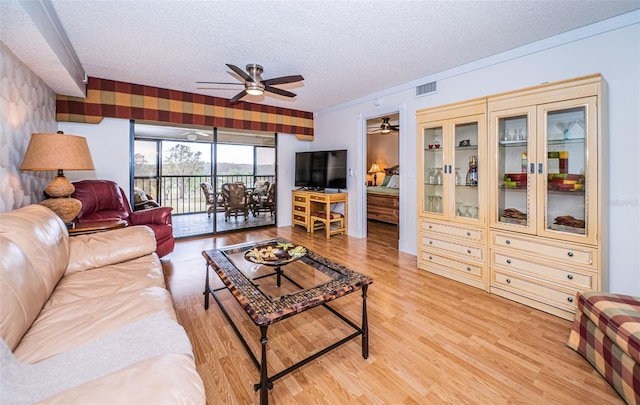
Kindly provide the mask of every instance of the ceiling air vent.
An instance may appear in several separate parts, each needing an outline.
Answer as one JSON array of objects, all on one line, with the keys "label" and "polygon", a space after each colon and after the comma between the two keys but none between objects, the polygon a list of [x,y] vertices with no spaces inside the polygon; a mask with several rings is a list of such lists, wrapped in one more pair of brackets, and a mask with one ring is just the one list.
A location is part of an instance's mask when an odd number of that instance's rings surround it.
[{"label": "ceiling air vent", "polygon": [[437,84],[434,80],[434,82],[432,82],[417,86],[415,92],[416,96],[419,96],[435,92],[437,89]]}]

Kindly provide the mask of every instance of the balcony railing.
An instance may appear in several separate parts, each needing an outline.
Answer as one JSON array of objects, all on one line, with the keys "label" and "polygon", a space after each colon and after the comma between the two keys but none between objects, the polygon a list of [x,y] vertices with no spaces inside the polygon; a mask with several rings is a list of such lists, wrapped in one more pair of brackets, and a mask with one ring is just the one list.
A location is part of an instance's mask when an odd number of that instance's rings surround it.
[{"label": "balcony railing", "polygon": [[[176,176],[146,177],[134,178],[134,186],[142,189],[148,194],[153,196],[160,205],[173,207],[173,215],[206,212],[207,208],[205,197],[200,185],[202,183],[209,183],[213,185],[214,176],[186,175],[178,175]],[[268,181],[271,183],[275,181],[275,175],[260,176],[248,175],[220,175],[215,178],[215,188],[216,192],[220,192],[222,184],[227,183],[242,182],[248,187],[252,187],[258,181]]]}]

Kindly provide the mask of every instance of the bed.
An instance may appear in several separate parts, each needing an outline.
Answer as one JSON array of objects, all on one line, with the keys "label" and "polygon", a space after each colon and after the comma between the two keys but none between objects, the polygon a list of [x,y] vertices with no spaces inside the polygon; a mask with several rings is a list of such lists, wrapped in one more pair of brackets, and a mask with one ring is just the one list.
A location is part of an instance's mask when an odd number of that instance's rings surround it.
[{"label": "bed", "polygon": [[[399,165],[384,169],[385,175],[385,180],[378,186],[371,186],[367,187],[367,219],[368,219],[399,225],[399,187],[394,185],[393,176],[399,176]],[[387,187],[388,182],[393,187]]]}]

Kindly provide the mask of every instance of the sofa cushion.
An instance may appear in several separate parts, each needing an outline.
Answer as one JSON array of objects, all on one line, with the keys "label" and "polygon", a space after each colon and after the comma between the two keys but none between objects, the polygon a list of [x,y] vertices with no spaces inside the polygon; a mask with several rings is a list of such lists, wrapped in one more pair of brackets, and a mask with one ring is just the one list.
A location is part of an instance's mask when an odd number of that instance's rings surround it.
[{"label": "sofa cushion", "polygon": [[144,290],[149,287],[165,287],[165,283],[161,264],[157,256],[149,254],[145,256],[124,262],[108,265],[98,269],[68,273],[61,280],[44,308],[70,303],[74,301],[106,296],[114,294],[127,293]]},{"label": "sofa cushion", "polygon": [[636,363],[640,363],[640,298],[627,295],[597,292],[584,292],[578,295],[578,308],[579,312],[583,313],[625,353],[633,359]]},{"label": "sofa cushion", "polygon": [[0,260],[0,308],[2,312],[0,323],[0,334],[9,348],[13,350],[39,314],[67,267],[69,256],[69,239],[65,224],[52,210],[40,205],[31,205],[17,210],[0,213],[0,244],[3,250]]},{"label": "sofa cushion", "polygon": [[[40,314],[14,351],[15,357],[22,362],[34,363],[64,352],[84,343],[101,337],[117,329],[139,320],[147,316],[160,312],[167,313],[172,319],[176,318],[169,292],[161,287],[148,287],[142,290],[113,294],[66,302],[60,305],[47,305]],[[53,301],[57,300],[54,292]]]},{"label": "sofa cushion", "polygon": [[[70,241],[70,254],[67,274],[78,271],[82,271],[107,265],[126,261],[151,254],[156,250],[156,238],[152,230],[146,226],[133,226],[104,232],[74,236]],[[137,241],[132,245],[131,240]]]},{"label": "sofa cushion", "polygon": [[33,364],[18,361],[4,344],[0,345],[2,350],[2,362],[1,379],[3,398],[8,403],[31,403],[44,399],[126,368],[138,362],[172,353],[191,355],[192,349],[190,342],[182,327],[166,314],[158,314],[147,317],[116,330],[98,339],[86,343],[46,360]]},{"label": "sofa cushion", "polygon": [[205,393],[202,381],[196,369],[194,361],[189,355],[177,353],[154,357],[132,365],[126,368],[61,393],[38,403],[40,405],[95,404],[99,398],[99,403],[106,404],[205,404]]}]

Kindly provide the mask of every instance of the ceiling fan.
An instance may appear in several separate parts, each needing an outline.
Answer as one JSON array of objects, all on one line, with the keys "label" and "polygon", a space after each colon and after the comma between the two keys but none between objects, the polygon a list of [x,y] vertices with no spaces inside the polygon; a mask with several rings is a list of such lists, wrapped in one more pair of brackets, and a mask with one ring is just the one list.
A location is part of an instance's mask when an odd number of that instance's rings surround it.
[{"label": "ceiling fan", "polygon": [[382,123],[380,126],[370,130],[366,133],[371,134],[380,133],[385,135],[390,133],[393,131],[398,131],[399,129],[399,125],[391,125],[389,122],[390,118],[389,117],[386,117],[382,118]]},{"label": "ceiling fan", "polygon": [[[244,80],[244,84],[245,89],[232,98],[229,102],[234,103],[238,101],[246,95],[262,95],[265,91],[287,97],[295,97],[296,94],[273,86],[301,81],[305,79],[300,75],[296,75],[286,76],[264,80],[262,79],[261,75],[263,71],[263,66],[256,64],[250,64],[246,65],[246,72],[236,66],[229,64],[225,64]],[[212,84],[239,85],[243,83],[214,82],[206,81],[196,81],[196,83],[203,84]],[[198,88],[201,89],[210,89],[208,88]]]},{"label": "ceiling fan", "polygon": [[210,137],[211,135],[212,134],[202,131],[195,130],[191,130],[178,135],[180,136],[178,137],[185,137],[189,140],[194,141],[199,138],[198,137],[198,136],[205,137]]}]

